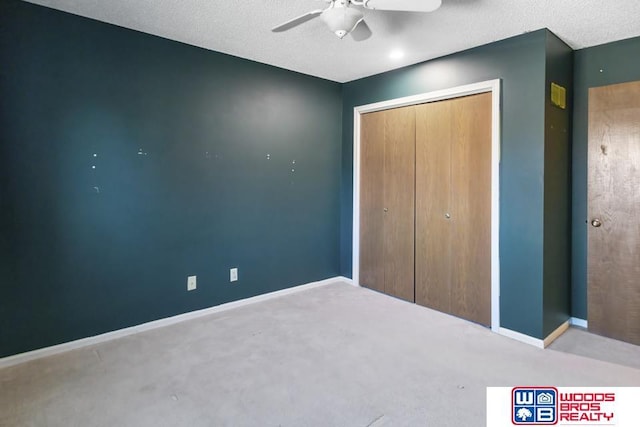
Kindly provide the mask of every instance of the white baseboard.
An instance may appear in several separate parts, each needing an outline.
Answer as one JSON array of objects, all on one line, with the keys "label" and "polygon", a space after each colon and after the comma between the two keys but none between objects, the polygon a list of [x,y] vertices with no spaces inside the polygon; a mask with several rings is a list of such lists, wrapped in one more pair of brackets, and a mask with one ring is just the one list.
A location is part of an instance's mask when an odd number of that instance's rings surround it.
[{"label": "white baseboard", "polygon": [[341,276],[337,276],[332,278],[300,285],[240,300],[234,301],[211,307],[153,321],[94,336],[68,342],[6,357],[0,359],[0,369],[37,359],[112,340],[150,330],[159,328],[235,308],[248,305],[267,300],[339,282],[346,282],[353,285],[352,280]]},{"label": "white baseboard", "polygon": [[354,280],[350,278],[340,276],[339,279],[342,281],[346,282],[351,285],[356,287],[360,287],[360,285],[354,282]]},{"label": "white baseboard", "polygon": [[544,342],[542,339],[538,339],[522,333],[511,330],[506,328],[500,327],[497,332],[502,335],[515,340],[543,349],[544,347]]},{"label": "white baseboard", "polygon": [[544,340],[540,339],[518,332],[505,328],[500,327],[498,330],[498,333],[509,338],[543,349],[549,345],[569,328],[570,322],[567,320],[547,336]]},{"label": "white baseboard", "polygon": [[569,321],[570,321],[570,324],[576,326],[584,328],[588,328],[588,321],[586,320],[574,317],[571,317]]}]

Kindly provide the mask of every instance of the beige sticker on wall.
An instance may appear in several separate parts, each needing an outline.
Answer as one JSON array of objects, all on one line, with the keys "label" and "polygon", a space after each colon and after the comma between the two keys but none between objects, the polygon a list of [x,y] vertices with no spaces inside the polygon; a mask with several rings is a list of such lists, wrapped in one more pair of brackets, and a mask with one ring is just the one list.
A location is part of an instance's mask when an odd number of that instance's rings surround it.
[{"label": "beige sticker on wall", "polygon": [[551,100],[552,104],[562,109],[566,109],[566,89],[558,84],[551,82]]}]

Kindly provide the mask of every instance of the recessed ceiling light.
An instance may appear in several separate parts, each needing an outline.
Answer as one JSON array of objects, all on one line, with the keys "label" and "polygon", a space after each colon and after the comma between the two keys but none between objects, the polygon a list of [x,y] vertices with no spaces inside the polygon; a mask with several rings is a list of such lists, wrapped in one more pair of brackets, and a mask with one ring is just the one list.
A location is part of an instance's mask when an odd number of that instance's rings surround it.
[{"label": "recessed ceiling light", "polygon": [[404,53],[403,51],[399,49],[394,49],[389,55],[390,59],[394,60],[398,60],[404,57]]}]

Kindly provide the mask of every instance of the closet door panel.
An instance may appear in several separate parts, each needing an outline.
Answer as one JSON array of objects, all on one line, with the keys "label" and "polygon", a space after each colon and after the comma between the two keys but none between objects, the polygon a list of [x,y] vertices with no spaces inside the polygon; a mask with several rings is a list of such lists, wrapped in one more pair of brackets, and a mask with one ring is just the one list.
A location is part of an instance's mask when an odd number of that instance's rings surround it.
[{"label": "closet door panel", "polygon": [[415,108],[411,106],[385,111],[384,197],[384,260],[385,292],[389,294],[408,301],[414,301],[414,227],[415,205]]},{"label": "closet door panel", "polygon": [[451,163],[451,213],[452,243],[451,260],[452,264],[451,293],[451,314],[488,326],[491,324],[491,122],[492,103],[490,92],[454,99],[452,106],[453,117]]},{"label": "closet door panel", "polygon": [[447,216],[450,211],[450,172],[452,131],[451,127],[452,101],[446,100],[416,106],[416,224],[415,247],[416,254],[415,283],[416,303],[444,312],[450,312],[450,285],[451,223]]},{"label": "closet door panel", "polygon": [[381,292],[385,292],[384,279],[384,211],[383,193],[384,185],[384,139],[385,119],[384,112],[364,113],[361,118],[360,171],[360,246],[359,267],[361,285]]}]

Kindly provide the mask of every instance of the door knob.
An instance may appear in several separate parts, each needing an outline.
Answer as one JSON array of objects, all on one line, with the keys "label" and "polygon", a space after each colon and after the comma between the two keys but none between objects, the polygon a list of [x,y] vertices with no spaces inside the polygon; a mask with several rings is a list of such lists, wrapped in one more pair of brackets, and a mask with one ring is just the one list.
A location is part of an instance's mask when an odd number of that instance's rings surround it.
[{"label": "door knob", "polygon": [[601,226],[602,224],[601,220],[597,218],[596,218],[591,221],[591,225],[596,228]]},{"label": "door knob", "polygon": [[452,216],[448,213],[445,213],[445,218],[450,219],[451,217]]},{"label": "door knob", "polygon": [[388,212],[388,208],[383,208],[384,213],[385,212]]}]

